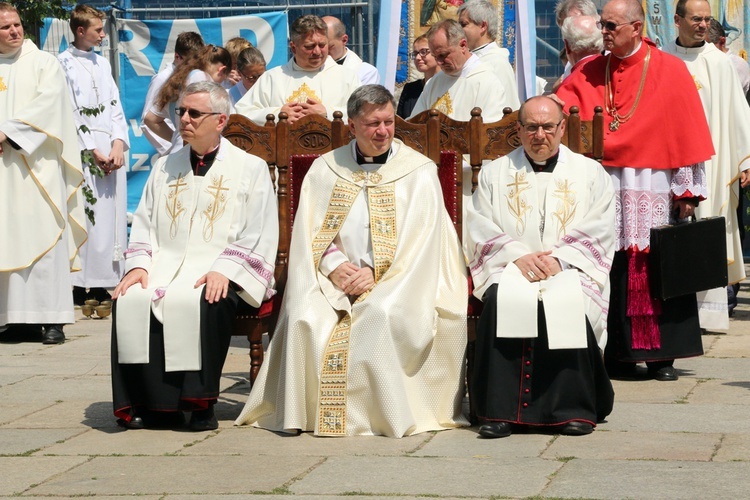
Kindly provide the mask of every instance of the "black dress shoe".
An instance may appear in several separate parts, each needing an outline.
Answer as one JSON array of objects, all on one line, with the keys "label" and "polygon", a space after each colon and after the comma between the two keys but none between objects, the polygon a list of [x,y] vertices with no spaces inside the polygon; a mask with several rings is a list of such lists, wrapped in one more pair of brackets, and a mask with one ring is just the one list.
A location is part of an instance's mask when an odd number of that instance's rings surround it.
[{"label": "black dress shoe", "polygon": [[593,425],[589,423],[577,421],[572,421],[564,425],[563,425],[560,431],[560,434],[572,436],[576,436],[585,435],[592,433],[593,429]]},{"label": "black dress shoe", "polygon": [[673,366],[666,366],[653,371],[648,372],[655,380],[660,381],[675,381],[679,378]]},{"label": "black dress shoe", "polygon": [[191,417],[189,424],[189,430],[197,432],[206,431],[218,429],[219,426],[218,421],[214,413],[213,406],[209,406],[209,408],[205,410],[193,411]]},{"label": "black dress shoe", "polygon": [[63,332],[62,325],[42,325],[42,344],[61,344],[65,342],[65,336]]},{"label": "black dress shoe", "polygon": [[481,437],[488,439],[495,439],[510,436],[512,432],[510,423],[506,422],[492,422],[480,426],[478,433]]},{"label": "black dress shoe", "polygon": [[118,426],[128,429],[144,429],[145,427],[144,422],[142,418],[138,416],[133,416],[130,421],[123,419],[117,419]]}]

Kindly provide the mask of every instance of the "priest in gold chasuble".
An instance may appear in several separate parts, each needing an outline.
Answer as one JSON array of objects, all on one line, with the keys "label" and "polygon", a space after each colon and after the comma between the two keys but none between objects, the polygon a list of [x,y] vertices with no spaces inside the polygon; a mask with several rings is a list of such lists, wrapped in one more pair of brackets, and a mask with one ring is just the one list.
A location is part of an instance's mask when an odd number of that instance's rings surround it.
[{"label": "priest in gold chasuble", "polygon": [[250,424],[271,430],[286,432],[310,431],[322,436],[382,435],[399,438],[421,432],[469,425],[461,411],[464,388],[467,294],[465,263],[457,236],[445,208],[434,162],[394,139],[395,106],[392,95],[383,86],[367,85],[355,90],[348,102],[349,126],[356,140],[317,159],[304,179],[290,247],[288,278],[279,321],[266,358],[237,424]]},{"label": "priest in gold chasuble", "polygon": [[130,244],[125,254],[127,273],[115,290],[116,308],[112,336],[112,376],[114,412],[121,426],[128,428],[179,426],[183,418],[181,411],[192,411],[190,429],[196,431],[215,429],[219,425],[212,410],[218,396],[221,371],[229,346],[238,302],[240,298],[255,308],[274,294],[273,272],[278,240],[278,213],[272,184],[265,162],[235,147],[221,136],[230,108],[228,93],[213,81],[189,84],[180,100],[178,109],[180,134],[187,145],[175,153],[159,159],[150,175],[132,225]]}]

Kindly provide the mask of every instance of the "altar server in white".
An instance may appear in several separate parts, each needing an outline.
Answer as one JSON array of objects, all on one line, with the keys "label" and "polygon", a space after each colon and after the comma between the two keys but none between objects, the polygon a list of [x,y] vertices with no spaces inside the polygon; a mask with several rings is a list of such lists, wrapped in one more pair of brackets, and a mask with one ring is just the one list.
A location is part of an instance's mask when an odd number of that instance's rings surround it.
[{"label": "altar server in white", "polygon": [[398,438],[422,432],[468,425],[462,414],[467,298],[465,263],[454,227],[445,209],[434,162],[394,139],[395,107],[390,91],[379,85],[365,85],[354,92],[348,102],[349,127],[356,140],[317,159],[305,177],[291,241],[288,277],[280,318],[265,361],[237,423],[290,433],[306,431],[322,436],[382,435]]},{"label": "altar server in white", "polygon": [[523,146],[483,167],[465,222],[468,236],[464,242],[474,282],[474,295],[484,303],[477,334],[469,395],[482,424],[478,434],[489,439],[508,436],[516,425],[549,426],[566,435],[588,434],[612,409],[614,394],[601,356],[606,342],[609,277],[614,249],[614,190],[609,176],[597,162],[574,153],[560,144],[565,128],[561,106],[548,97],[533,97],[520,108],[517,129]]},{"label": "altar server in white", "polygon": [[497,43],[499,19],[497,8],[489,0],[468,0],[458,8],[458,20],[465,33],[470,51],[479,57],[481,61],[488,65],[494,70],[498,83],[504,90],[509,106],[514,110],[519,109],[518,87],[515,73],[509,59],[509,51]]},{"label": "altar server in white", "polygon": [[244,115],[258,124],[265,124],[267,114],[277,115],[281,112],[287,113],[290,124],[309,114],[318,114],[332,120],[334,111],[342,111],[346,120],[346,103],[353,90],[360,86],[360,82],[355,72],[338,64],[329,56],[327,26],[320,17],[313,15],[304,15],[293,22],[290,32],[290,46],[293,56],[287,63],[265,72],[251,89],[236,104],[237,113]]},{"label": "altar server in white", "polygon": [[346,46],[349,40],[345,24],[338,18],[331,16],[324,16],[322,19],[328,27],[329,53],[336,63],[350,69],[356,73],[362,85],[369,84],[380,84],[380,76],[378,70],[370,64],[363,61],[361,57]]},{"label": "altar server in white", "polygon": [[431,27],[427,34],[430,51],[442,71],[428,81],[413,110],[411,116],[415,116],[421,112],[433,108],[458,121],[470,121],[471,111],[474,107],[482,108],[482,117],[485,122],[499,121],[503,116],[503,107],[518,107],[518,97],[511,89],[507,89],[499,82],[493,69],[481,61],[479,57],[470,52],[465,33],[457,21],[448,19],[438,22]]},{"label": "altar server in white", "polygon": [[112,378],[114,411],[120,425],[130,429],[181,425],[183,417],[180,410],[192,411],[189,429],[196,431],[215,429],[218,425],[213,409],[218,396],[221,372],[230,342],[237,304],[240,298],[255,308],[274,294],[273,272],[278,240],[278,215],[273,187],[265,162],[237,148],[221,137],[230,111],[229,96],[219,83],[199,82],[188,85],[178,103],[179,128],[186,146],[156,163],[147,183],[132,225],[131,242],[126,253],[127,273],[114,292],[116,307],[112,341]]},{"label": "altar server in white", "polygon": [[[705,163],[709,190],[707,200],[698,205],[695,213],[698,218],[721,216],[726,219],[726,235],[729,284],[737,283],[746,278],[737,217],[740,184],[744,187],[750,184],[750,111],[736,71],[729,57],[706,40],[709,22],[712,18],[710,4],[705,0],[679,0],[676,6],[674,19],[678,30],[678,38],[665,44],[664,50],[676,56],[685,62],[698,90],[706,115],[716,155]],[[729,327],[726,286],[698,294],[700,324],[703,329],[727,331]]]},{"label": "altar server in white", "polygon": [[105,289],[116,287],[123,274],[123,252],[127,244],[127,190],[126,169],[122,169],[124,162],[124,153],[128,148],[128,132],[119,92],[112,76],[111,66],[105,58],[93,52],[93,46],[99,46],[106,35],[103,26],[104,13],[81,3],[71,12],[70,25],[74,35],[73,44],[58,57],[65,73],[74,112],[80,150],[89,154],[95,170],[100,170],[104,177],[98,176],[84,160],[84,175],[97,203],[88,206],[94,213],[95,223],[88,222],[88,242],[81,248],[82,271],[73,274],[74,301],[81,306],[86,297],[85,289],[90,289],[90,296],[102,301],[110,298]]},{"label": "altar server in white", "polygon": [[85,220],[81,190],[83,179],[72,108],[66,89],[64,75],[55,57],[41,51],[29,40],[24,40],[24,32],[17,9],[9,3],[0,2],[0,185],[3,191],[0,207],[0,240],[3,246],[0,252],[0,333],[11,324],[34,325],[42,335],[43,343],[54,344],[65,342],[62,324],[75,322],[71,292],[70,270],[81,268],[78,250],[86,239]]}]

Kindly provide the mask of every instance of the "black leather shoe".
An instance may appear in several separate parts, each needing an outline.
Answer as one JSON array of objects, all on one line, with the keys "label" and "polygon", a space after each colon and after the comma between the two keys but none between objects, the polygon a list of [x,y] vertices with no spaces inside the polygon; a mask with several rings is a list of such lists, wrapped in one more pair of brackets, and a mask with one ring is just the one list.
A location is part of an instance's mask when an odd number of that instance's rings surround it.
[{"label": "black leather shoe", "polygon": [[145,427],[144,423],[142,418],[138,416],[133,416],[129,422],[124,419],[117,419],[118,426],[128,429],[144,429]]},{"label": "black leather shoe", "polygon": [[213,406],[211,406],[205,410],[193,411],[191,417],[188,428],[192,431],[198,432],[218,429],[219,426],[218,421],[214,413]]},{"label": "black leather shoe", "polygon": [[62,325],[44,325],[42,328],[42,344],[61,344],[65,342],[65,336],[63,332]]},{"label": "black leather shoe", "polygon": [[593,425],[585,422],[576,421],[572,421],[564,425],[563,425],[560,431],[560,434],[572,436],[577,436],[586,435],[592,433],[593,429]]},{"label": "black leather shoe", "polygon": [[666,366],[649,373],[655,380],[660,381],[675,381],[679,378],[673,366]]},{"label": "black leather shoe", "polygon": [[506,422],[492,422],[480,426],[478,433],[481,437],[488,439],[495,439],[510,436],[512,432],[510,423]]}]

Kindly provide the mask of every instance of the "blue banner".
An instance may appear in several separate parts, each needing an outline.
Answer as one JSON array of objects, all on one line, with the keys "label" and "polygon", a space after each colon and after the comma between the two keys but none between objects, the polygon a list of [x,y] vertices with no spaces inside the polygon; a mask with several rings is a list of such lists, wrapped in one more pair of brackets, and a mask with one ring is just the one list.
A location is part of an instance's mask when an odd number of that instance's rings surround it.
[{"label": "blue banner", "polygon": [[[286,11],[251,15],[209,19],[149,20],[117,19],[119,68],[118,75],[120,93],[129,131],[130,149],[127,153],[126,164],[128,171],[128,212],[135,210],[152,163],[156,158],[156,152],[140,129],[142,112],[149,83],[156,73],[173,62],[175,41],[179,34],[186,31],[194,31],[200,33],[206,43],[223,46],[229,39],[239,36],[248,40],[264,54],[268,69],[286,63],[288,54],[288,23]],[[67,22],[55,19],[46,19],[40,38],[40,48],[56,55],[67,49],[73,38]],[[100,49],[100,53],[111,61],[109,36]]]}]

